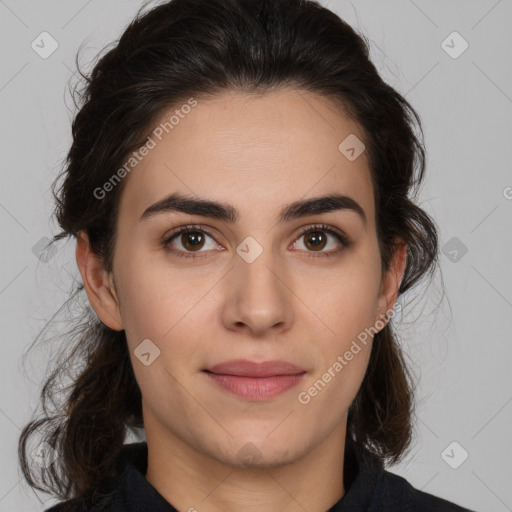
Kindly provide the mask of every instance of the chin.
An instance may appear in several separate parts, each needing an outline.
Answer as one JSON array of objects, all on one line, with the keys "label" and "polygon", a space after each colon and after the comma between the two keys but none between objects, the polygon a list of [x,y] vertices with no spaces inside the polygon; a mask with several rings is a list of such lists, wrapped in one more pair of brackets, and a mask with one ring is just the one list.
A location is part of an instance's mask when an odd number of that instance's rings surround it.
[{"label": "chin", "polygon": [[237,468],[258,469],[264,469],[273,468],[289,464],[301,457],[299,450],[289,444],[288,447],[282,438],[277,437],[271,440],[266,435],[259,437],[251,436],[244,439],[237,439],[232,441],[230,447],[223,448],[221,454],[211,454],[224,464]]}]

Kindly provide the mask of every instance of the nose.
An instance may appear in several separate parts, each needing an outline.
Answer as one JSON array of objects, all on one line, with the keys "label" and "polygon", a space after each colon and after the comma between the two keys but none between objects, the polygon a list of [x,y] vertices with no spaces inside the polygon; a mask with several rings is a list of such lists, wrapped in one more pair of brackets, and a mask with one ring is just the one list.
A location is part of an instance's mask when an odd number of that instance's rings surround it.
[{"label": "nose", "polygon": [[250,335],[260,337],[271,331],[273,335],[282,333],[290,329],[294,319],[293,284],[289,282],[292,278],[290,274],[277,260],[270,249],[262,251],[253,261],[236,256],[234,262],[234,266],[224,281],[224,294],[225,300],[222,315],[222,321],[229,330],[247,331]]}]

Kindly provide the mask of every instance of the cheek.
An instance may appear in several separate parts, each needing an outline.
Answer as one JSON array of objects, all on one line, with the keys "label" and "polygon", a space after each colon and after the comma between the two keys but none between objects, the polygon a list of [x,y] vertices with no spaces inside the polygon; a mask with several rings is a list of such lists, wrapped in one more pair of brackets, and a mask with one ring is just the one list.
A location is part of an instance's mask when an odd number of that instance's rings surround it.
[{"label": "cheek", "polygon": [[[316,288],[314,294],[309,296],[314,306],[314,311],[323,320],[314,324],[321,327],[321,334],[316,326],[311,333],[317,341],[317,346],[322,355],[319,370],[310,384],[314,387],[309,389],[312,394],[308,392],[305,401],[309,398],[321,408],[328,408],[335,403],[339,413],[347,409],[354,398],[364,378],[372,348],[378,301],[379,281],[380,270],[377,266],[365,265],[360,262],[344,268],[337,279],[332,275],[328,287],[324,284],[321,288]],[[313,400],[315,392],[323,396]]]},{"label": "cheek", "polygon": [[301,296],[307,297],[306,304],[311,304],[311,308],[322,321],[318,325],[325,327],[337,341],[344,342],[356,336],[364,329],[374,325],[378,303],[378,296],[380,284],[378,268],[355,261],[330,272],[328,276],[320,281],[311,279],[304,280]]},{"label": "cheek", "polygon": [[190,269],[166,264],[164,259],[160,256],[145,254],[135,255],[129,261],[121,262],[119,266],[118,277],[121,284],[122,295],[121,300],[121,312],[127,334],[134,338],[148,338],[163,339],[171,336],[171,331],[178,330],[182,324],[187,324],[188,317],[201,302],[206,291],[213,287],[218,277],[202,268]]},{"label": "cheek", "polygon": [[[145,400],[157,408],[164,404],[169,411],[176,407],[184,406],[180,383],[186,384],[191,368],[199,368],[204,362],[204,354],[211,350],[203,333],[208,326],[205,309],[212,297],[204,297],[205,293],[215,285],[214,276],[201,275],[201,272],[189,273],[190,279],[183,270],[160,267],[155,265],[139,264],[135,258],[118,273],[124,280],[122,303],[122,315],[131,359],[137,381]],[[151,362],[146,367],[140,355],[149,351]],[[142,347],[148,347],[143,352]]]}]

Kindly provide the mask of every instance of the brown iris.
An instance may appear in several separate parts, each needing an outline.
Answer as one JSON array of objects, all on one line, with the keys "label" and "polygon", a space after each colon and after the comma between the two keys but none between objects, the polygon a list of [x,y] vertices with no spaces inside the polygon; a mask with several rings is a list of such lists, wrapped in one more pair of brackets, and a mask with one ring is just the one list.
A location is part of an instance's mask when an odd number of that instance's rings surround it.
[{"label": "brown iris", "polygon": [[185,233],[182,233],[181,237],[181,241],[184,247],[188,250],[201,249],[204,244],[204,235],[199,231],[189,231]]},{"label": "brown iris", "polygon": [[[326,238],[325,234],[321,231],[311,231],[305,235],[305,245],[310,248],[310,244],[314,250],[321,249],[325,247],[326,242]],[[308,242],[311,241],[311,244]]]}]

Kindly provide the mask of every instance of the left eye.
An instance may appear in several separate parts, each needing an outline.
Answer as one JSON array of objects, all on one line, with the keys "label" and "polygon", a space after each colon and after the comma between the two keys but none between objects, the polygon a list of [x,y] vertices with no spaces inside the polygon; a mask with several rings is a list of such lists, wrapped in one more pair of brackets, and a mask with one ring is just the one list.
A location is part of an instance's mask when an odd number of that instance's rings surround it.
[{"label": "left eye", "polygon": [[[310,252],[319,252],[318,249],[324,249],[326,246],[328,241],[325,233],[326,233],[336,239],[338,243],[334,245],[334,250],[321,253],[321,256],[329,256],[334,253],[338,253],[345,248],[349,247],[351,243],[345,235],[323,225],[321,226],[312,226],[301,233],[297,240],[305,236],[305,240],[304,244],[307,249],[312,247],[314,251],[307,251]],[[299,245],[295,241],[294,246]]]},{"label": "left eye", "polygon": [[[194,255],[190,253],[207,252],[199,250],[205,247],[205,237],[211,238],[213,242],[209,249],[214,249],[221,246],[217,244],[213,235],[203,228],[191,225],[179,228],[173,232],[161,242],[165,250],[180,257],[191,258],[206,257]],[[344,234],[324,225],[312,226],[302,232],[293,244],[294,249],[298,246],[297,240],[305,236],[305,243],[303,243],[307,252],[320,252],[320,256],[330,256],[341,251],[352,244]],[[334,250],[328,251],[321,251],[326,247],[328,240],[326,233],[330,236],[336,239],[338,243],[334,245]],[[171,245],[176,238],[182,246],[182,248],[177,249]],[[316,257],[312,253],[310,256]]]}]

